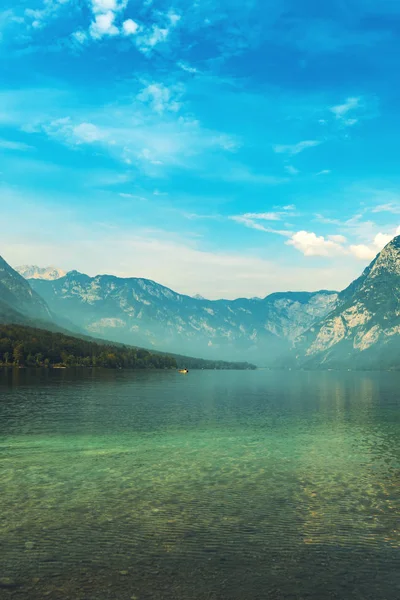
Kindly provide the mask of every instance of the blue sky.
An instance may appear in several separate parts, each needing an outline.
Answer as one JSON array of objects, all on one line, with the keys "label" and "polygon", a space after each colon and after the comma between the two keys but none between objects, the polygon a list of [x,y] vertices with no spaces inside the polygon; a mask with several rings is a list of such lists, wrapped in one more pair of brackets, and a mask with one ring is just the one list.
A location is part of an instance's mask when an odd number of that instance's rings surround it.
[{"label": "blue sky", "polygon": [[53,264],[66,270],[148,277],[184,293],[216,297],[263,296],[274,291],[329,288],[344,288],[396,233],[400,220],[399,130],[400,6],[396,0],[334,0],[329,3],[310,1],[203,0],[199,1],[122,0],[3,0],[0,16],[0,182],[3,223],[1,253],[12,264]]}]

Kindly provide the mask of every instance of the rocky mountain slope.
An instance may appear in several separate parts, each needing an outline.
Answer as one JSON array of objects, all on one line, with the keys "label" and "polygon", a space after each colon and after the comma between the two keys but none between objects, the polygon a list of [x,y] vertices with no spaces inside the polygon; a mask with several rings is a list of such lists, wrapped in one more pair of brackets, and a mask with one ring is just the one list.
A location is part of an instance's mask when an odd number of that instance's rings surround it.
[{"label": "rocky mountain slope", "polygon": [[22,323],[30,320],[51,321],[53,320],[50,310],[46,303],[40,295],[32,289],[29,283],[24,278],[8,265],[4,259],[0,256],[0,318],[5,322],[9,322],[12,317],[14,322]]},{"label": "rocky mountain slope", "polygon": [[61,269],[52,266],[43,268],[39,267],[36,265],[23,265],[15,268],[16,271],[26,279],[34,279],[55,280],[60,278],[66,275],[66,272]]},{"label": "rocky mountain slope", "polygon": [[116,341],[183,354],[194,354],[206,358],[233,360],[250,360],[259,364],[271,364],[279,354],[286,353],[292,340],[332,310],[336,305],[338,293],[324,291],[313,293],[284,293],[274,294],[264,299],[246,299],[213,301],[181,295],[150,280],[133,278],[124,279],[102,274],[93,278],[73,270],[64,277],[54,281],[30,280],[31,285],[45,300],[53,312],[63,315],[88,334]]},{"label": "rocky mountain slope", "polygon": [[391,241],[378,255],[361,276],[339,295],[336,308],[319,323],[312,328],[295,342],[296,363],[307,367],[344,368],[400,368],[400,235]]}]

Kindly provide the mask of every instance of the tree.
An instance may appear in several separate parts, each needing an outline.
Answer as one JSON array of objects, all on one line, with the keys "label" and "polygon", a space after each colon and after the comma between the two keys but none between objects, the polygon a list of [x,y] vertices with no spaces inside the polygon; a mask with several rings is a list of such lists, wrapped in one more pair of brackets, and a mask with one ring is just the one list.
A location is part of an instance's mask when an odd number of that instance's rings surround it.
[{"label": "tree", "polygon": [[14,347],[13,354],[14,364],[18,366],[23,359],[24,357],[24,348],[22,343],[17,343]]}]

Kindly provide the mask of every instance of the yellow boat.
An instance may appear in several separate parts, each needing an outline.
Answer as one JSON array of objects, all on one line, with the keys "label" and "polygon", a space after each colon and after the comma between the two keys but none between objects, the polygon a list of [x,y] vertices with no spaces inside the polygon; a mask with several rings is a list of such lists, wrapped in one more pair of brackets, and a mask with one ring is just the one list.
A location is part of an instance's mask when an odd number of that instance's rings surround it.
[{"label": "yellow boat", "polygon": [[179,373],[184,374],[185,374],[189,373],[188,369],[181,369],[180,368]]}]

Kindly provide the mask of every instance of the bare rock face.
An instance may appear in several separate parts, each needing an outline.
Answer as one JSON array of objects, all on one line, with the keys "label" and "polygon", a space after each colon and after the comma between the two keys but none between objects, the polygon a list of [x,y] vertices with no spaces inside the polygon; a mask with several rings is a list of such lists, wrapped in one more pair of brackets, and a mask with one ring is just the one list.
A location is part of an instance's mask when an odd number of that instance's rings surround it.
[{"label": "bare rock face", "polygon": [[400,368],[400,235],[391,241],[377,256],[361,276],[339,295],[336,308],[317,324],[295,341],[296,355],[297,361],[304,366],[314,367],[349,368]]}]

